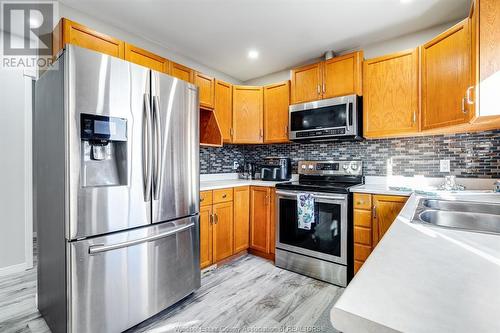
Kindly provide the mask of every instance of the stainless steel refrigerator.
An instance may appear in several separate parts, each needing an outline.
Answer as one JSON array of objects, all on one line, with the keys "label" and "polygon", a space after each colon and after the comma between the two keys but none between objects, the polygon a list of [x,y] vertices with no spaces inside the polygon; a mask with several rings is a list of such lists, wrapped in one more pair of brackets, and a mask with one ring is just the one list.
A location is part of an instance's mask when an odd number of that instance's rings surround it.
[{"label": "stainless steel refrigerator", "polygon": [[35,98],[34,154],[35,168],[35,216],[38,227],[38,307],[53,332],[120,332],[139,323],[184,298],[200,286],[199,251],[199,105],[197,88],[189,83],[107,55],[68,45],[52,69],[44,73],[36,83]]}]

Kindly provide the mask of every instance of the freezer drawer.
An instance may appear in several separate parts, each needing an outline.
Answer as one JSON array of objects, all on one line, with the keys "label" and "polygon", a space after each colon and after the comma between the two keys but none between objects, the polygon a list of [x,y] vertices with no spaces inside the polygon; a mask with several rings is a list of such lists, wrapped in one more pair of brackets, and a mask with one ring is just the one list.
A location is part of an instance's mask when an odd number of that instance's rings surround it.
[{"label": "freezer drawer", "polygon": [[141,322],[185,297],[200,286],[199,251],[199,216],[190,217],[106,236],[69,243],[70,262],[69,283],[70,292],[69,325],[69,332],[120,332]]}]

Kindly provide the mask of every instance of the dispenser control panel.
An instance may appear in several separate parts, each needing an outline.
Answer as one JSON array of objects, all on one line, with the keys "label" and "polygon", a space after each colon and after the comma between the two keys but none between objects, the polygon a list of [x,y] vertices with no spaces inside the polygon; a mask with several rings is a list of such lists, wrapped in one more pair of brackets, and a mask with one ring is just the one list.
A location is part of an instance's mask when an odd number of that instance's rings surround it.
[{"label": "dispenser control panel", "polygon": [[122,118],[85,114],[81,113],[81,139],[91,141],[97,140],[110,141],[127,141],[127,120]]}]

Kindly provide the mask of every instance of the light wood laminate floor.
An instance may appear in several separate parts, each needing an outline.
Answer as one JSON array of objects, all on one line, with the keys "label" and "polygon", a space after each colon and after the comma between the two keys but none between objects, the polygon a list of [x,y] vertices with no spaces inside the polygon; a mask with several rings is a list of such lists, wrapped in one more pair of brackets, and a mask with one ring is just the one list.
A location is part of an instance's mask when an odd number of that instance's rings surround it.
[{"label": "light wood laminate floor", "polygon": [[[181,302],[126,332],[152,332],[156,333],[169,332],[335,332],[329,321],[329,310],[344,289],[275,267],[272,262],[251,255],[247,255],[218,268],[203,273],[201,288]],[[50,332],[36,308],[36,268],[26,272],[0,277],[0,332],[26,332],[41,333]]]}]

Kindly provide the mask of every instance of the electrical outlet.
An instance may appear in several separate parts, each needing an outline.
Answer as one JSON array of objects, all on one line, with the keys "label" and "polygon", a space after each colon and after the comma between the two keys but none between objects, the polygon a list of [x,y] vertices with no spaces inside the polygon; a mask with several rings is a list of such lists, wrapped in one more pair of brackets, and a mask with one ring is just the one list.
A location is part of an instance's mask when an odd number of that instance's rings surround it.
[{"label": "electrical outlet", "polygon": [[440,172],[450,172],[450,160],[440,160]]},{"label": "electrical outlet", "polygon": [[233,170],[237,170],[239,167],[239,162],[237,161],[233,161]]}]

